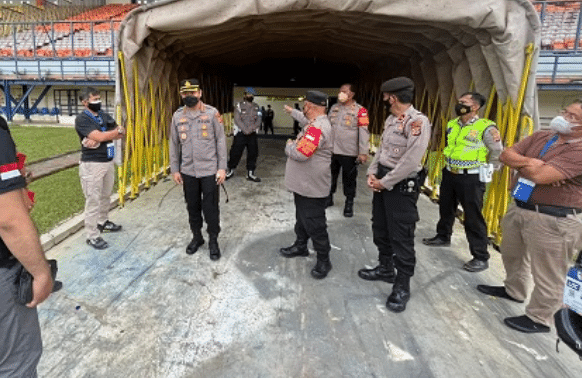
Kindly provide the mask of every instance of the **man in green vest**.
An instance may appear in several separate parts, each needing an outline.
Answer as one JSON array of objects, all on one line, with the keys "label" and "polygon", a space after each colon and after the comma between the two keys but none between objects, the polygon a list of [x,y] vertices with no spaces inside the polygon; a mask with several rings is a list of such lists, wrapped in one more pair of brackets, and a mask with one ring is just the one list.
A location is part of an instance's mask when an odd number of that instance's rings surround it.
[{"label": "man in green vest", "polygon": [[488,268],[488,261],[489,257],[487,227],[482,214],[483,198],[486,187],[486,182],[490,180],[492,169],[500,169],[499,157],[503,149],[499,132],[493,121],[479,118],[478,111],[486,102],[484,96],[475,92],[467,92],[460,97],[455,107],[455,111],[458,117],[447,123],[446,146],[443,152],[446,162],[442,175],[442,181],[440,186],[439,205],[440,220],[437,225],[437,235],[431,238],[422,239],[424,244],[430,246],[449,246],[457,208],[460,202],[464,212],[464,222],[465,232],[473,259],[463,265],[464,269],[471,272],[479,272]]}]

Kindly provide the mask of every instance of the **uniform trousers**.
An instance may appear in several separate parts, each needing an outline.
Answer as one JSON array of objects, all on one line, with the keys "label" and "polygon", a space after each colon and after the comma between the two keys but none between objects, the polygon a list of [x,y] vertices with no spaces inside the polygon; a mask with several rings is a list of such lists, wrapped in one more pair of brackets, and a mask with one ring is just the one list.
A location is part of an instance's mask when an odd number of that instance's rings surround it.
[{"label": "uniform trousers", "polygon": [[326,198],[310,198],[294,193],[294,199],[296,210],[296,216],[295,231],[298,244],[306,245],[310,237],[314,248],[319,258],[327,259],[331,248],[327,229],[325,208],[326,210]]},{"label": "uniform trousers", "polygon": [[231,147],[228,165],[228,169],[235,169],[239,162],[246,146],[247,152],[246,167],[248,171],[253,171],[256,169],[256,165],[258,154],[258,141],[256,132],[246,135],[239,131],[234,137],[233,143]]},{"label": "uniform trousers", "polygon": [[520,208],[513,204],[508,210],[502,221],[503,240],[500,246],[503,262],[506,272],[506,279],[504,283],[507,293],[512,297],[518,300],[525,300],[529,292],[532,276],[534,285],[530,300],[526,307],[525,312],[528,317],[537,322],[549,326],[553,325],[553,315],[561,307],[567,270],[572,261],[574,254],[582,249],[582,221],[579,216],[558,217]]},{"label": "uniform trousers", "polygon": [[28,378],[37,377],[36,369],[42,353],[42,344],[40,327],[36,308],[29,308],[24,305],[16,303],[14,299],[16,290],[15,281],[16,275],[20,267],[18,262],[9,267],[0,267],[0,336],[1,340],[0,345],[0,377],[13,378]]},{"label": "uniform trousers", "polygon": [[490,257],[488,250],[488,244],[487,227],[482,213],[483,203],[483,198],[485,191],[485,184],[479,180],[479,174],[454,174],[445,168],[442,172],[442,182],[440,186],[439,207],[440,218],[437,224],[437,235],[444,240],[450,241],[456,216],[458,204],[460,203],[464,212],[464,229],[469,245],[470,251],[473,257],[478,260],[487,261]]},{"label": "uniform trousers", "polygon": [[207,225],[207,231],[209,235],[218,235],[220,231],[219,218],[219,187],[216,182],[216,176],[212,175],[198,178],[181,173],[183,181],[183,188],[188,211],[190,228],[193,234],[200,234],[203,224],[203,215]]},{"label": "uniform trousers", "polygon": [[357,166],[357,157],[338,154],[333,154],[331,164],[332,180],[332,184],[330,193],[333,195],[336,191],[340,168],[342,172],[343,192],[346,198],[354,198],[356,194]]},{"label": "uniform trousers", "polygon": [[87,162],[81,161],[79,167],[79,172],[82,189],[86,199],[84,215],[84,221],[85,231],[88,239],[93,239],[98,237],[100,233],[97,227],[98,224],[104,224],[108,219],[108,213],[110,209],[110,198],[114,184],[114,162]]},{"label": "uniform trousers", "polygon": [[414,236],[416,223],[419,219],[417,207],[417,201],[419,197],[418,191],[410,193],[401,193],[398,183],[392,190],[384,190],[373,193],[372,223],[373,240],[378,249],[380,264],[384,266],[394,266],[398,274],[410,277],[413,276],[416,262],[414,244]]}]

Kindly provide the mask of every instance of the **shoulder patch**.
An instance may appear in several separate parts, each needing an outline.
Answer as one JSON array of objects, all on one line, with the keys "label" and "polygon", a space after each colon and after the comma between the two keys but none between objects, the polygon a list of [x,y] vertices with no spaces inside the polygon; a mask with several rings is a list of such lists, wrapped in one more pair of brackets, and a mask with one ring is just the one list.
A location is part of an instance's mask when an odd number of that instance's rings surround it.
[{"label": "shoulder patch", "polygon": [[501,141],[501,137],[499,131],[496,127],[491,127],[490,131],[491,135],[495,142],[499,142]]},{"label": "shoulder patch", "polygon": [[417,136],[421,135],[422,131],[423,121],[420,119],[416,119],[418,120],[413,121],[411,125],[411,135],[413,136]]},{"label": "shoulder patch", "polygon": [[358,112],[357,119],[358,117],[358,126],[361,127],[367,127],[369,124],[369,118],[367,110],[363,107],[362,106]]},{"label": "shoulder patch", "polygon": [[216,111],[215,115],[215,119],[216,117],[219,123],[224,124],[222,115],[217,111]]},{"label": "shoulder patch", "polygon": [[322,130],[312,126],[311,125],[303,137],[297,142],[297,150],[305,156],[308,157],[312,156],[315,151],[319,145],[321,138]]}]

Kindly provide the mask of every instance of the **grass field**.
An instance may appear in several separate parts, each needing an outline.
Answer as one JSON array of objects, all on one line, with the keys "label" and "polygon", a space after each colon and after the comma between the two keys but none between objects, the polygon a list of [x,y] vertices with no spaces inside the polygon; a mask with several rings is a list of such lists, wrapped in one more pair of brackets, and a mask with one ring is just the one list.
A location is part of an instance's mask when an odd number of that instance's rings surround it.
[{"label": "grass field", "polygon": [[27,164],[49,157],[66,153],[80,150],[80,145],[78,136],[73,127],[46,127],[24,126],[11,126],[10,130],[17,147],[17,150],[27,155]]}]

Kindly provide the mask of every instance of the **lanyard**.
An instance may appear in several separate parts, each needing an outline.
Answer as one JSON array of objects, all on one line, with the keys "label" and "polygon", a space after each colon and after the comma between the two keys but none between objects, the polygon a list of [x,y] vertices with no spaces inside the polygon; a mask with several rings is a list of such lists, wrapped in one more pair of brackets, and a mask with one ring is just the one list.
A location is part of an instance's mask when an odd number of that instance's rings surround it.
[{"label": "lanyard", "polygon": [[554,142],[558,139],[559,135],[560,134],[556,134],[546,143],[544,147],[541,151],[539,155],[539,158],[541,158],[548,150]]},{"label": "lanyard", "polygon": [[97,123],[100,125],[101,129],[102,132],[106,131],[106,126],[103,125],[103,120],[101,116],[99,115],[96,116],[91,113],[90,111],[86,110],[84,110],[85,114],[86,114],[90,117]]}]

